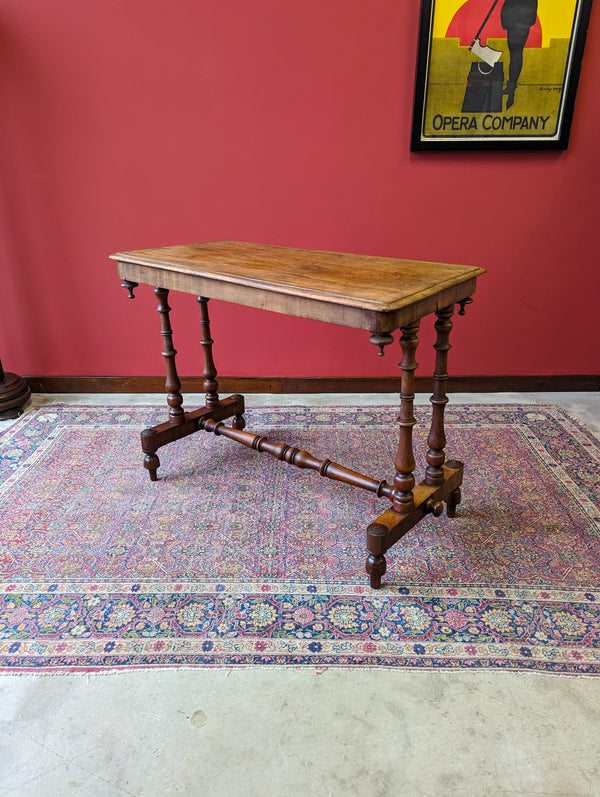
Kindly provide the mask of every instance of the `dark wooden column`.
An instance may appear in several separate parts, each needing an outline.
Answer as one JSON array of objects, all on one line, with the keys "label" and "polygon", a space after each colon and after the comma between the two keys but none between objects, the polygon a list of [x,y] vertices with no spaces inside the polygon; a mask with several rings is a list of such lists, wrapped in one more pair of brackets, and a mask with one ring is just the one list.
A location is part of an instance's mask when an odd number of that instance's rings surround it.
[{"label": "dark wooden column", "polygon": [[31,390],[23,378],[13,373],[5,372],[0,360],[0,420],[12,419],[17,417],[22,414],[23,407],[29,399],[31,394]]},{"label": "dark wooden column", "polygon": [[401,405],[398,419],[399,427],[399,443],[395,462],[396,474],[394,480],[394,486],[396,493],[393,502],[393,508],[398,512],[405,514],[413,511],[414,507],[413,489],[415,484],[414,472],[415,464],[412,439],[412,430],[416,422],[413,411],[414,393],[414,372],[417,367],[415,355],[419,340],[418,334],[420,323],[417,319],[414,323],[401,328],[402,335],[400,340],[403,356],[400,365],[402,370],[401,381]]},{"label": "dark wooden column", "polygon": [[201,343],[203,349],[204,361],[203,375],[204,379],[203,385],[205,393],[205,406],[210,409],[218,407],[220,403],[218,392],[217,371],[214,362],[212,348],[214,342],[211,337],[210,324],[208,305],[209,299],[201,296],[197,298],[200,310],[200,322],[202,334]]},{"label": "dark wooden column", "polygon": [[432,405],[432,417],[430,430],[427,442],[429,449],[426,456],[427,464],[425,478],[425,483],[431,486],[440,486],[444,481],[443,465],[445,461],[445,452],[446,440],[444,424],[445,407],[448,402],[446,391],[448,376],[447,369],[448,353],[451,347],[449,339],[453,324],[451,319],[455,305],[451,305],[436,311],[437,319],[435,325],[437,337],[434,347],[436,351],[436,359],[434,375],[434,387],[433,394],[430,400]]},{"label": "dark wooden column", "polygon": [[[175,359],[177,352],[174,347],[169,315],[171,309],[168,304],[169,290],[158,287],[153,289],[158,301],[158,311],[160,315],[163,349],[162,353],[165,359],[167,373],[165,387],[169,409],[169,426],[179,428],[185,423],[186,417],[182,407],[183,397],[180,391],[181,383],[178,376]],[[145,454],[143,466],[148,470],[151,481],[157,481],[157,471],[160,466],[160,461],[156,452],[163,443],[160,436],[156,434],[156,427],[142,432],[142,448]],[[137,286],[129,280],[122,284],[129,292],[129,296],[133,299],[133,288]]]},{"label": "dark wooden column", "polygon": [[168,297],[169,291],[156,286],[155,291],[158,301],[158,310],[161,320],[161,333],[163,340],[163,349],[162,353],[165,359],[167,373],[165,387],[167,394],[167,401],[169,408],[169,421],[173,424],[179,424],[184,422],[185,416],[182,406],[183,402],[183,397],[180,391],[181,385],[178,375],[175,360],[177,353],[173,345],[173,336],[169,318],[170,308],[168,304]]}]

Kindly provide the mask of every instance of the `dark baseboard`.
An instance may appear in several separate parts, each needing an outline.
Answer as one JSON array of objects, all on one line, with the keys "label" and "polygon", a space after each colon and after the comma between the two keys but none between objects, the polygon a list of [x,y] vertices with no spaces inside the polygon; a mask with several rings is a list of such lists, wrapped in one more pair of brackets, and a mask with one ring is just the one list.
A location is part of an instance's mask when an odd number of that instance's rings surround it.
[{"label": "dark baseboard", "polygon": [[[219,388],[222,393],[268,393],[272,394],[319,393],[397,393],[401,387],[399,377],[333,377],[329,378],[313,377],[304,378],[284,377],[219,377]],[[571,392],[600,390],[600,375],[566,375],[560,376],[480,376],[449,377],[448,392],[485,393],[516,392]],[[165,377],[154,377],[30,376],[25,379],[33,393],[164,393]],[[182,377],[182,393],[203,393],[203,377]],[[416,392],[432,392],[433,380],[429,377],[416,377]]]}]

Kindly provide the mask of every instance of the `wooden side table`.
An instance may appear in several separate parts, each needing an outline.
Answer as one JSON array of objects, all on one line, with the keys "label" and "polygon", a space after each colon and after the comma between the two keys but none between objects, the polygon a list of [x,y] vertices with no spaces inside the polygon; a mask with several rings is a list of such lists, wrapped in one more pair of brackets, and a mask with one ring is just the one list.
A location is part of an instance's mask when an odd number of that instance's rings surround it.
[{"label": "wooden side table", "polygon": [[[219,241],[113,254],[122,281],[131,299],[138,284],[155,286],[167,374],[166,385],[169,420],[142,432],[143,463],[154,481],[160,464],[157,449],[201,429],[225,437],[294,465],[318,471],[320,475],[365,489],[389,501],[391,505],[367,528],[367,570],[372,588],[379,588],[386,569],[385,553],[427,514],[440,515],[445,501],[448,516],[454,518],[463,479],[463,463],[445,458],[444,412],[446,403],[447,362],[454,307],[458,303],[460,316],[474,291],[482,268],[225,241]],[[327,459],[318,459],[308,452],[244,431],[244,397],[236,394],[222,400],[218,393],[217,373],[213,359],[208,304],[210,298],[370,331],[370,341],[381,349],[394,341],[392,333],[399,328],[402,353],[398,451],[394,463],[396,471],[392,484],[351,470]],[[205,406],[190,412],[184,411],[169,313],[168,294],[171,289],[198,296],[204,365]],[[432,413],[424,480],[415,486],[415,459],[412,445],[415,358],[421,317],[434,313],[437,336]],[[231,426],[223,423],[232,417]]]}]

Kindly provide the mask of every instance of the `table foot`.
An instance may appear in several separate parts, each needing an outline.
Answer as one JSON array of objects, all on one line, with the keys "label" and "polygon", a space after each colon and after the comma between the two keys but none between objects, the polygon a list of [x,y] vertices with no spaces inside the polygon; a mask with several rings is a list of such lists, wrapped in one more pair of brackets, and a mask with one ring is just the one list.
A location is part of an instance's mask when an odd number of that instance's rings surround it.
[{"label": "table foot", "polygon": [[381,586],[381,578],[385,573],[387,569],[387,563],[384,555],[385,547],[385,539],[388,534],[388,526],[374,521],[367,529],[367,547],[368,553],[365,566],[366,571],[370,578],[370,586],[374,589],[379,589]]},{"label": "table foot", "polygon": [[235,415],[232,421],[232,427],[237,430],[241,431],[245,429],[246,425],[245,419],[243,415]]},{"label": "table foot", "polygon": [[461,497],[462,497],[460,488],[456,488],[448,497],[446,501],[446,509],[447,517],[451,518],[455,518],[456,514],[456,509],[457,505],[461,503]]},{"label": "table foot", "polygon": [[160,466],[160,462],[159,457],[155,454],[146,454],[143,463],[144,467],[148,470],[151,481],[158,481],[157,471]]},{"label": "table foot", "polygon": [[[235,414],[231,422],[231,427],[239,431],[243,431],[246,427],[246,423],[243,412],[241,413]],[[234,394],[229,398],[241,402],[242,406],[244,406],[244,397],[239,394]]]},{"label": "table foot", "polygon": [[366,560],[366,571],[370,578],[370,586],[374,589],[381,589],[381,579],[387,569],[386,556],[369,554]]}]

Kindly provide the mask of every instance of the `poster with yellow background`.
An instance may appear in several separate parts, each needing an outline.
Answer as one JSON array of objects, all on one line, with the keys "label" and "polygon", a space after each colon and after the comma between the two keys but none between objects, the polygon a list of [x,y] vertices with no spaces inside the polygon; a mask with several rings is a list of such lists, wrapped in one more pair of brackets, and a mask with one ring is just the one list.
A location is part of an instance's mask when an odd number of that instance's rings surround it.
[{"label": "poster with yellow background", "polygon": [[421,141],[550,141],[559,139],[568,109],[569,85],[579,72],[579,64],[574,65],[578,41],[580,60],[591,0],[462,0],[426,0],[423,7],[419,69],[416,88],[423,93],[416,97],[413,137]]}]

